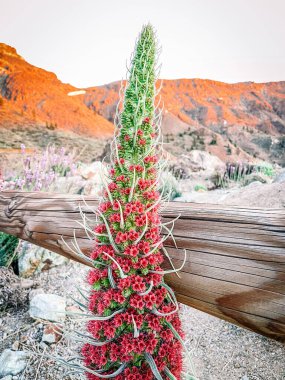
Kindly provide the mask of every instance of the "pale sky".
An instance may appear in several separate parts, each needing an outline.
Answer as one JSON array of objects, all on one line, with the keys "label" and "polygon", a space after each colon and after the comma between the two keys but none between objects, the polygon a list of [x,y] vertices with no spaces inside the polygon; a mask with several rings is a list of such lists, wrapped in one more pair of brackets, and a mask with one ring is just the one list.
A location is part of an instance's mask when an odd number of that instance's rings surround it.
[{"label": "pale sky", "polygon": [[34,65],[56,73],[59,79],[80,88],[105,84],[126,77],[126,65],[134,46],[135,40],[144,23],[151,22],[157,31],[163,49],[160,60],[162,64],[161,78],[169,79],[184,78],[205,78],[228,82],[252,81],[261,82],[285,80],[285,0],[58,0],[0,0],[0,41],[15,47],[20,55]]}]

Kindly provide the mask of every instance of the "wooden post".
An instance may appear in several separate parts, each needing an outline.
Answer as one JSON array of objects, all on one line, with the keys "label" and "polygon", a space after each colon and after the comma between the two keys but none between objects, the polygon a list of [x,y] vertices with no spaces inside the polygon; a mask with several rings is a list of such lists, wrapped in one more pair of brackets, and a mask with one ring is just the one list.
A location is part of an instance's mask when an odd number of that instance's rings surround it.
[{"label": "wooden post", "polygon": [[[167,239],[166,246],[176,268],[183,262],[185,248],[187,255],[186,263],[179,277],[173,273],[165,278],[175,291],[179,301],[225,320],[280,341],[285,341],[285,211],[281,209],[251,209],[242,207],[171,202],[161,212],[162,217],[166,222],[181,214],[180,218],[175,222],[174,234],[178,248],[175,248],[172,239]],[[81,197],[77,195],[69,195],[42,193],[14,192],[1,192],[0,197],[0,230],[88,265],[87,261],[75,257],[63,243],[61,236],[70,244],[74,230],[80,246],[87,257],[92,247],[92,241],[87,239],[84,229],[76,222],[81,220],[78,208],[78,203],[90,219],[95,216],[85,207]],[[98,203],[94,197],[85,197],[86,202],[95,209]],[[170,268],[169,263],[165,263],[164,268]]]}]

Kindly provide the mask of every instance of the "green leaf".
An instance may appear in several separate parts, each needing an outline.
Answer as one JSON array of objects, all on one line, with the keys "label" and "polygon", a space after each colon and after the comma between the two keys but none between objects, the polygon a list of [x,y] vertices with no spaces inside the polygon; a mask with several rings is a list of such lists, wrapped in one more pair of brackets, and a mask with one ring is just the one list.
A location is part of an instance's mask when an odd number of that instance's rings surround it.
[{"label": "green leaf", "polygon": [[132,294],[132,290],[129,288],[125,289],[124,289],[122,293],[124,297],[128,297]]},{"label": "green leaf", "polygon": [[164,370],[165,373],[169,379],[173,380],[177,380],[177,378],[172,374],[170,370],[166,367]]},{"label": "green leaf", "polygon": [[97,291],[101,289],[101,284],[99,279],[97,282],[96,282],[92,285],[93,289]]},{"label": "green leaf", "polygon": [[148,363],[151,369],[153,374],[157,380],[163,380],[163,379],[159,371],[153,358],[149,353],[145,353],[144,355],[146,360]]}]

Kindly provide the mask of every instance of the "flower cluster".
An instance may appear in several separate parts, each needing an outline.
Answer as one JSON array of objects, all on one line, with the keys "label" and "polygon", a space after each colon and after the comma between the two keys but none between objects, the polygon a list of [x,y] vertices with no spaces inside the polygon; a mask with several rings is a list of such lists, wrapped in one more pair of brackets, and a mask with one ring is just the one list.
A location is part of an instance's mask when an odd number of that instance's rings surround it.
[{"label": "flower cluster", "polygon": [[[182,360],[181,345],[174,333],[182,334],[177,305],[163,279],[163,271],[161,267],[163,260],[162,250],[163,240],[161,236],[161,221],[159,216],[160,198],[156,185],[157,181],[158,157],[155,143],[157,128],[154,121],[154,111],[153,100],[155,88],[153,75],[155,56],[152,27],[148,26],[143,29],[133,64],[134,77],[140,73],[140,82],[131,79],[125,93],[124,109],[120,117],[121,123],[115,142],[117,154],[110,171],[110,181],[106,186],[98,211],[100,222],[94,229],[96,236],[91,257],[95,268],[90,271],[88,278],[91,289],[88,308],[95,318],[89,321],[87,328],[95,343],[88,342],[83,346],[82,353],[85,359],[85,366],[90,370],[85,373],[89,380],[99,379],[101,374],[105,376],[113,374],[113,378],[120,380],[152,380],[157,378],[157,370],[165,380],[169,372],[177,379],[181,379]],[[134,90],[145,103],[134,101]]]},{"label": "flower cluster", "polygon": [[76,163],[75,158],[75,151],[69,153],[63,146],[59,149],[54,146],[48,146],[44,151],[36,151],[29,153],[28,152],[24,144],[21,144],[21,158],[14,172],[6,172],[2,174],[0,172],[0,191],[9,190],[43,191],[52,190],[59,178],[63,177],[67,177],[75,174],[79,163]]}]

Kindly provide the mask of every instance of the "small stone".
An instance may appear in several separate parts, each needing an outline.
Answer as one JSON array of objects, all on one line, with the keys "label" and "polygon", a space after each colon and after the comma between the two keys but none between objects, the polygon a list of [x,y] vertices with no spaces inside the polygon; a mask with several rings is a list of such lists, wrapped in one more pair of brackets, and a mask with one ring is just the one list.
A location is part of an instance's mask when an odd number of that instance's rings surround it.
[{"label": "small stone", "polygon": [[247,188],[257,187],[258,186],[262,186],[262,183],[259,181],[254,181],[250,183],[247,185]]},{"label": "small stone", "polygon": [[29,277],[35,273],[38,273],[42,271],[48,270],[53,267],[64,264],[68,261],[66,258],[48,250],[31,244],[27,242],[22,242],[19,251],[18,263],[19,275],[25,278]]},{"label": "small stone", "polygon": [[41,341],[39,345],[43,350],[46,350],[48,347],[49,346],[45,343]]},{"label": "small stone", "polygon": [[25,289],[28,289],[34,286],[34,281],[30,279],[23,279],[25,278],[21,279],[21,287]]},{"label": "small stone", "polygon": [[248,376],[246,375],[245,375],[240,379],[243,380],[249,380]]},{"label": "small stone", "polygon": [[13,351],[9,349],[5,349],[2,353],[0,357],[0,378],[9,375],[16,375],[23,371],[25,368],[27,364],[27,360],[29,356],[28,354],[22,351]]},{"label": "small stone", "polygon": [[27,341],[28,339],[29,338],[25,335],[23,335],[20,337],[20,341],[23,343]]},{"label": "small stone", "polygon": [[42,319],[51,321],[58,322],[64,321],[65,315],[66,302],[64,298],[60,296],[53,294],[37,294],[31,299],[30,304],[29,313],[32,318],[37,319]]},{"label": "small stone", "polygon": [[11,349],[12,347],[12,350],[17,351],[18,351],[20,343],[19,341],[15,341],[12,345]]},{"label": "small stone", "polygon": [[267,176],[261,173],[252,173],[248,175],[247,175],[244,180],[244,185],[247,186],[253,182],[257,182],[257,181],[264,184],[269,182],[269,180]]},{"label": "small stone", "polygon": [[274,178],[273,183],[285,183],[285,170],[283,170]]},{"label": "small stone", "polygon": [[10,375],[6,376],[0,379],[3,380],[11,380],[14,378]]},{"label": "small stone", "polygon": [[62,335],[62,326],[54,324],[49,324],[45,326],[43,331],[42,342],[44,342],[50,344],[56,343],[61,339]]}]

